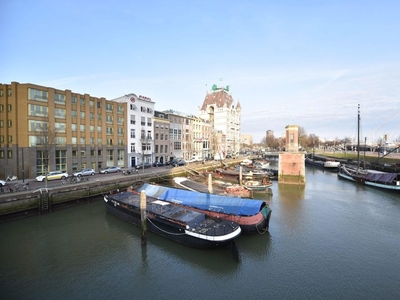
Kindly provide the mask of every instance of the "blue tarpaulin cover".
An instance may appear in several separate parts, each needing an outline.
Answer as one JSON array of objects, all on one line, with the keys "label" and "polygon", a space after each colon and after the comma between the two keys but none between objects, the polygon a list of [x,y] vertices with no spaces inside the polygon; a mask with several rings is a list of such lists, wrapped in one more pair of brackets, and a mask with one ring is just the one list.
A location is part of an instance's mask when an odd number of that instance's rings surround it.
[{"label": "blue tarpaulin cover", "polygon": [[188,206],[194,207],[200,209],[220,212],[222,213],[246,216],[253,216],[260,212],[264,203],[262,200],[246,199],[196,192],[161,186],[152,185],[152,184],[145,183],[139,190],[140,191],[144,190],[147,196],[156,198],[162,200],[173,202]]},{"label": "blue tarpaulin cover", "polygon": [[390,183],[399,175],[396,173],[381,173],[369,172],[364,178],[370,181],[379,182]]}]

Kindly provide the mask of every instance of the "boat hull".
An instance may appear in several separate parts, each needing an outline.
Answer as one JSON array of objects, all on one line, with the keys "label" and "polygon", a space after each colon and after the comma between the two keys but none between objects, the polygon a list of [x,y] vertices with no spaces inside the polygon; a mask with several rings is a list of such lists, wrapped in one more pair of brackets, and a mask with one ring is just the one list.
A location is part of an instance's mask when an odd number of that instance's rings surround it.
[{"label": "boat hull", "polygon": [[[243,234],[260,233],[267,231],[269,228],[269,222],[272,211],[264,201],[232,197],[220,196],[189,191],[184,191],[166,187],[145,184],[140,190],[145,190],[147,194],[151,195],[156,198],[186,207],[203,213],[212,218],[218,218],[237,223],[241,228]],[[253,208],[245,209],[246,205],[249,205]],[[197,198],[191,201],[191,197]]]},{"label": "boat hull", "polygon": [[[233,231],[227,229],[227,234],[225,235],[201,237],[198,233],[192,232],[183,226],[167,222],[163,219],[147,211],[146,230],[190,247],[202,249],[210,249],[223,248],[228,246],[234,238],[235,238],[240,234],[241,229]],[[140,210],[120,205],[111,199],[105,197],[106,209],[112,215],[137,226],[141,228],[141,217]]]},{"label": "boat hull", "polygon": [[[347,169],[345,168],[347,167],[343,166],[339,169],[338,176],[338,177],[344,179],[355,182],[361,185],[364,185],[376,188],[388,190],[393,191],[400,191],[400,183],[398,180],[394,180],[391,182],[380,182],[372,181],[368,179],[367,174],[357,174],[353,172],[355,171],[351,169]],[[384,172],[379,172],[375,171],[374,173],[378,174],[380,173],[384,174]]]}]

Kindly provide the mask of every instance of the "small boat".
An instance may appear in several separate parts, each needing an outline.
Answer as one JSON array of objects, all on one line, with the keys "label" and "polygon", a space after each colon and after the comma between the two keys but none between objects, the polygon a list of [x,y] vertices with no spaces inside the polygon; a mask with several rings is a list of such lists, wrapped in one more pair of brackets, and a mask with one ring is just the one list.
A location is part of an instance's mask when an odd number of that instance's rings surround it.
[{"label": "small boat", "polygon": [[268,161],[264,162],[263,161],[255,163],[255,165],[256,169],[265,170],[269,168],[270,166],[270,162]]},{"label": "small boat", "polygon": [[340,164],[341,163],[332,159],[328,159],[328,160],[324,162],[324,165],[323,163],[324,168],[331,169],[337,169],[339,166]]},{"label": "small boat", "polygon": [[240,164],[240,165],[244,166],[248,166],[254,163],[253,162],[251,159],[247,159],[247,158],[243,160]]},{"label": "small boat", "polygon": [[[223,179],[238,183],[239,183],[240,171],[241,170],[233,169],[235,170],[230,169],[226,169],[218,168],[220,169],[216,169],[216,173],[214,177],[218,179]],[[251,179],[259,179],[263,180],[266,179],[268,180],[271,175],[271,171],[257,170],[252,170],[248,171],[243,169],[242,174],[242,178],[250,180]]]},{"label": "small boat", "polygon": [[267,231],[269,227],[269,222],[271,214],[271,210],[266,202],[261,200],[215,195],[211,194],[173,188],[145,183],[138,191],[144,190],[146,194],[157,199],[178,204],[203,213],[214,218],[219,218],[234,222],[240,225],[243,233],[263,233]]},{"label": "small boat", "polygon": [[319,167],[324,167],[324,161],[315,159],[310,157],[306,157],[305,160],[305,164],[308,165]]},{"label": "small boat", "polygon": [[[212,183],[212,194],[222,195],[226,196],[248,198],[253,198],[253,193],[247,189],[239,185],[221,181],[213,180]],[[203,193],[208,193],[210,192],[208,187],[205,183],[201,183],[184,177],[174,177],[173,181],[178,188],[183,188],[191,191],[195,191]]]},{"label": "small boat", "polygon": [[360,184],[374,187],[389,190],[396,191],[400,191],[400,173],[391,173],[374,170],[364,170],[359,168],[343,165],[341,165],[338,174],[339,178],[350,180]]},{"label": "small boat", "polygon": [[272,182],[270,181],[264,181],[264,182],[253,180],[249,180],[244,182],[244,187],[249,190],[256,191],[263,191],[267,190],[268,187],[272,186]]},{"label": "small boat", "polygon": [[374,187],[394,191],[400,191],[400,173],[392,173],[373,170],[365,169],[360,168],[360,158],[359,160],[360,152],[360,106],[358,106],[358,126],[357,149],[357,166],[342,164],[338,167],[338,177],[352,181],[360,184]]},{"label": "small boat", "polygon": [[[241,232],[240,226],[235,222],[222,219],[209,217],[204,213],[180,206],[180,205],[146,196],[146,229],[169,239],[191,247],[203,249],[213,249],[228,246]],[[107,211],[111,214],[140,227],[142,223],[141,219],[140,198],[140,194],[127,191],[104,196]]]}]

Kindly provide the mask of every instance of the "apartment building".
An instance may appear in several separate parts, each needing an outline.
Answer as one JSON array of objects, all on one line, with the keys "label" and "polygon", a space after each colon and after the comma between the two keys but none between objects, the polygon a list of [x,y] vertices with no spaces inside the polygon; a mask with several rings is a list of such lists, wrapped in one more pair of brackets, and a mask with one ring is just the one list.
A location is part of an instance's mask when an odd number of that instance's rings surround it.
[{"label": "apartment building", "polygon": [[128,167],[135,167],[143,162],[154,163],[154,126],[153,128],[154,107],[155,103],[149,97],[132,93],[125,95],[111,100],[119,103],[123,103],[127,105],[125,117],[128,121],[125,123],[126,127],[126,130],[129,134],[127,138],[127,147],[126,147],[128,163]]},{"label": "apartment building", "polygon": [[60,170],[72,173],[82,168],[91,167],[96,170],[113,165],[124,167],[126,163],[126,131],[125,118],[128,104],[115,102],[85,94],[76,93],[69,90],[63,90],[26,83],[13,82],[9,84],[0,84],[0,177],[4,177],[9,174],[13,174],[21,178],[33,178],[48,171]]},{"label": "apartment building", "polygon": [[160,162],[165,163],[169,161],[174,157],[172,148],[170,146],[169,136],[170,120],[168,119],[168,115],[164,113],[159,111],[155,111],[154,114],[154,158],[155,162]]}]

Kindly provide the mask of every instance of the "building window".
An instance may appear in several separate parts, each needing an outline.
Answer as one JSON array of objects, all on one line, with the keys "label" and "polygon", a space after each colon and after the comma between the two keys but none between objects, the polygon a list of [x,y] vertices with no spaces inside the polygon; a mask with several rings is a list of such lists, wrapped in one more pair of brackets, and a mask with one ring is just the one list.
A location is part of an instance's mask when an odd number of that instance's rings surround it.
[{"label": "building window", "polygon": [[135,123],[136,125],[135,119],[135,115],[131,115],[130,120],[130,124],[134,125]]},{"label": "building window", "polygon": [[100,126],[97,127],[97,132],[100,133],[102,132],[102,127]]},{"label": "building window", "polygon": [[158,140],[159,138],[159,134],[157,133],[155,133],[155,140]]},{"label": "building window", "polygon": [[90,125],[90,132],[94,132],[94,126],[92,125]]},{"label": "building window", "polygon": [[85,131],[85,125],[81,124],[80,127],[80,131],[83,132]]},{"label": "building window", "polygon": [[91,100],[90,100],[89,104],[90,102],[90,107],[94,107],[94,102],[95,101]]},{"label": "building window", "polygon": [[77,100],[78,99],[74,96],[71,96],[71,104],[76,104]]},{"label": "building window", "polygon": [[46,117],[47,115],[47,111],[48,111],[46,106],[37,105],[31,104],[30,103],[28,107],[29,111],[29,115],[31,116],[42,117]]},{"label": "building window", "polygon": [[155,145],[155,153],[158,153],[158,145]]},{"label": "building window", "polygon": [[67,169],[67,151],[65,150],[56,150],[55,153],[55,166],[56,170],[60,170],[63,171]]},{"label": "building window", "polygon": [[65,119],[66,115],[66,111],[65,109],[55,108],[54,113],[56,118],[60,118]]},{"label": "building window", "polygon": [[66,100],[66,96],[62,94],[55,93],[54,97],[55,103],[61,104],[65,104]]},{"label": "building window", "polygon": [[106,123],[113,123],[113,116],[107,115],[106,118]]},{"label": "building window", "polygon": [[76,118],[77,116],[77,111],[75,110],[71,110],[71,116],[72,118]]},{"label": "building window", "polygon": [[80,112],[80,118],[84,119],[85,117],[85,112]]},{"label": "building window", "polygon": [[83,106],[85,105],[85,99],[84,98],[80,98],[80,105]]},{"label": "building window", "polygon": [[65,133],[66,131],[66,124],[64,123],[55,123],[55,130],[56,132],[60,132]]},{"label": "building window", "polygon": [[145,117],[141,117],[141,125],[144,126],[145,126],[146,122],[145,124]]},{"label": "building window", "polygon": [[44,91],[41,91],[36,89],[28,88],[28,98],[29,100],[33,100],[47,102],[48,100],[48,92]]},{"label": "building window", "polygon": [[77,131],[77,124],[71,124],[71,127],[72,131]]},{"label": "building window", "polygon": [[163,153],[163,146],[165,145],[160,145],[160,153]]},{"label": "building window", "polygon": [[81,145],[85,145],[85,138],[83,137],[80,138],[80,143]]},{"label": "building window", "polygon": [[131,143],[131,153],[135,153],[136,152],[135,147],[135,143]]},{"label": "building window", "polygon": [[107,103],[106,106],[106,111],[111,112],[113,111],[113,107],[112,103]]},{"label": "building window", "polygon": [[72,137],[71,139],[71,143],[74,145],[78,144],[77,143],[77,137]]},{"label": "building window", "polygon": [[65,146],[66,144],[66,137],[55,137],[55,145],[60,146]]}]

